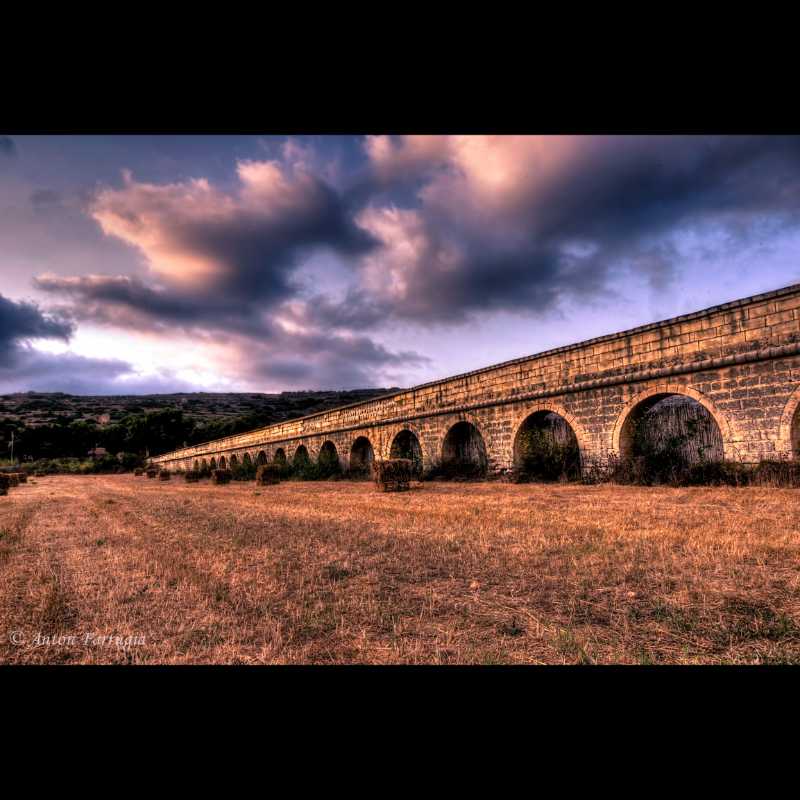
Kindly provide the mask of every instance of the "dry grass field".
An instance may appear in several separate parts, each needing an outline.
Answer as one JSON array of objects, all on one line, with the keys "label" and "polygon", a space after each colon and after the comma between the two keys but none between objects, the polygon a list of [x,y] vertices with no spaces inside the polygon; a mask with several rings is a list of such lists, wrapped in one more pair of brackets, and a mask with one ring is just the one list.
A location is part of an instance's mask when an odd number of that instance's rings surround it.
[{"label": "dry grass field", "polygon": [[428,483],[407,493],[378,493],[370,483],[347,482],[212,485],[162,482],[127,476],[40,477],[0,498],[0,663],[368,663],[373,664],[800,663],[800,491],[776,489],[670,489],[609,486]]}]

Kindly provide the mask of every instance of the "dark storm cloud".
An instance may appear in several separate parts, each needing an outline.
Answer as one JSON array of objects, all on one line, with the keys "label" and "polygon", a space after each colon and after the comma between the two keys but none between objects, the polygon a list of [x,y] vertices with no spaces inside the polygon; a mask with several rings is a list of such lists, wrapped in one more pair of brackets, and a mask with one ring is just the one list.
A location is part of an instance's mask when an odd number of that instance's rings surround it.
[{"label": "dark storm cloud", "polygon": [[[241,352],[239,373],[257,381],[332,388],[375,383],[374,375],[424,362],[416,353],[388,351],[371,337],[398,322],[458,325],[480,314],[506,311],[535,314],[557,310],[565,300],[595,301],[612,297],[620,269],[663,292],[681,265],[674,237],[714,225],[736,245],[765,219],[786,227],[800,223],[800,137],[474,137],[372,137],[366,146],[367,162],[334,186],[309,171],[313,158],[303,155],[305,165],[274,162],[239,162],[237,188],[226,193],[202,179],[170,184],[141,184],[128,175],[122,188],[101,190],[88,208],[105,233],[138,248],[150,272],[145,281],[126,276],[39,277],[36,288],[67,299],[66,311],[75,319],[140,330],[185,329],[201,336],[232,337]],[[347,286],[334,298],[302,285],[298,273],[310,256],[321,249],[336,253],[345,266]]]},{"label": "dark storm cloud", "polygon": [[79,320],[102,322],[135,329],[153,325],[179,326],[186,328],[206,324],[213,319],[218,326],[246,326],[249,310],[244,308],[239,300],[216,295],[208,296],[185,295],[175,291],[157,290],[130,276],[113,276],[93,275],[78,277],[61,277],[53,275],[35,277],[33,283],[35,288],[48,293],[67,295],[74,303],[66,309],[71,316]]},{"label": "dark storm cloud", "polygon": [[[131,386],[133,391],[150,391],[149,384],[136,378],[130,365],[120,360],[88,358],[71,353],[53,354],[40,351],[31,346],[31,340],[57,340],[68,341],[75,330],[71,322],[44,314],[34,304],[13,301],[0,295],[0,391],[6,392],[32,390],[72,392],[82,394],[101,391],[111,393],[125,391]],[[133,379],[121,385],[117,380],[121,378]],[[159,381],[150,381],[155,386]]]},{"label": "dark storm cloud", "polygon": [[17,151],[13,140],[9,137],[4,135],[0,135],[0,156],[12,158],[16,156]]},{"label": "dark storm cloud", "polygon": [[391,384],[391,369],[429,363],[427,359],[411,351],[392,352],[364,336],[346,336],[328,333],[318,334],[292,335],[277,331],[271,348],[262,355],[258,350],[250,353],[252,374],[256,378],[283,385],[289,388],[318,388],[341,389],[375,384],[376,376],[382,376],[382,385]]},{"label": "dark storm cloud", "polygon": [[59,339],[68,341],[73,332],[73,324],[64,319],[44,315],[37,306],[31,303],[15,302],[0,295],[0,363],[9,359],[13,350],[20,341],[32,339]]},{"label": "dark storm cloud", "polygon": [[[655,286],[665,286],[679,263],[669,237],[710,224],[722,225],[733,239],[743,239],[765,216],[796,226],[800,207],[800,137],[573,137],[541,143],[534,137],[498,137],[476,153],[472,142],[456,141],[385,145],[375,165],[375,183],[382,188],[399,172],[406,183],[418,172],[426,179],[417,206],[396,210],[373,205],[362,216],[362,223],[384,246],[366,257],[369,278],[384,314],[424,322],[455,321],[475,312],[501,310],[533,312],[551,310],[566,296],[602,296],[608,293],[610,270],[623,265]],[[384,290],[379,279],[382,270],[387,277]]]},{"label": "dark storm cloud", "polygon": [[123,189],[99,191],[90,210],[105,232],[139,248],[162,281],[186,295],[219,297],[272,304],[288,299],[296,292],[291,278],[305,256],[316,249],[326,248],[351,260],[376,245],[369,233],[357,226],[339,194],[323,181],[305,171],[269,162],[247,162],[238,164],[240,186],[235,194],[223,194],[203,180],[160,186],[138,183],[128,175]]}]

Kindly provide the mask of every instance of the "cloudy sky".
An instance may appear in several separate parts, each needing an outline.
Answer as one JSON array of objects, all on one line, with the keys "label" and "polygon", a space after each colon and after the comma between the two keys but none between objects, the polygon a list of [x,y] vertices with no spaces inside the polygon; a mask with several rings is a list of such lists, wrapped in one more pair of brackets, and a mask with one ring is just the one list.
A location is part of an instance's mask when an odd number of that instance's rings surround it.
[{"label": "cloudy sky", "polygon": [[800,282],[800,137],[442,136],[0,136],[0,392],[33,390],[102,393],[232,391],[407,386]]}]

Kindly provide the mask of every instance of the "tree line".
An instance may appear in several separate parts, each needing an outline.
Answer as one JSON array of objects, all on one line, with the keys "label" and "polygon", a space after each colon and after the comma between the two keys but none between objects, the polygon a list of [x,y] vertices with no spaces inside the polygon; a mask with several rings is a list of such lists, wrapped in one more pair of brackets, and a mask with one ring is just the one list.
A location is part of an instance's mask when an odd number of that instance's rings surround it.
[{"label": "tree line", "polygon": [[0,458],[9,458],[13,432],[14,459],[21,461],[72,458],[84,459],[96,447],[104,448],[112,455],[127,454],[138,457],[155,456],[185,446],[189,446],[225,436],[241,433],[276,421],[271,412],[256,412],[227,419],[202,422],[184,415],[182,409],[171,408],[154,411],[127,415],[112,424],[101,425],[92,420],[64,418],[57,423],[27,427],[22,421],[6,418],[0,420],[0,436],[7,452],[0,454]]}]

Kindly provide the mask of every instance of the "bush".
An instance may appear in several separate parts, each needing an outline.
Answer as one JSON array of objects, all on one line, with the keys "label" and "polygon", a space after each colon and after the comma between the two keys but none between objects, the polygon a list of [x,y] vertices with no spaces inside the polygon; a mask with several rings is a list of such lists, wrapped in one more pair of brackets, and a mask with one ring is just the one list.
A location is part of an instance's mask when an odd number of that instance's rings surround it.
[{"label": "bush", "polygon": [[217,469],[212,471],[212,482],[217,485],[222,485],[227,484],[231,481],[232,477],[231,472],[226,469]]},{"label": "bush", "polygon": [[189,470],[184,474],[185,482],[188,483],[194,483],[200,481],[200,472],[193,470]]},{"label": "bush", "polygon": [[232,480],[237,481],[248,481],[256,479],[257,467],[251,462],[242,462],[231,467]]},{"label": "bush", "polygon": [[274,485],[280,482],[282,471],[281,465],[275,464],[258,465],[255,478],[258,485]]},{"label": "bush", "polygon": [[470,480],[485,480],[487,476],[485,467],[472,461],[455,459],[444,463],[440,463],[432,466],[426,471],[425,476],[426,480],[459,480],[463,481]]},{"label": "bush", "polygon": [[535,481],[563,482],[580,479],[581,475],[580,453],[576,441],[565,443],[558,441],[550,430],[533,428],[521,431],[519,435],[519,446],[523,455],[520,463],[515,471],[515,477],[518,482]]},{"label": "bush", "polygon": [[140,468],[138,468],[134,470],[134,476],[139,477],[144,475],[144,470]]},{"label": "bush", "polygon": [[763,486],[788,487],[793,488],[800,487],[800,463],[794,461],[772,460],[763,460],[753,469],[752,485]]},{"label": "bush", "polygon": [[7,495],[11,482],[9,476],[4,473],[0,473],[0,496]]},{"label": "bush", "polygon": [[155,479],[158,473],[158,471],[154,469],[147,469],[146,474],[148,479]]},{"label": "bush", "polygon": [[413,474],[414,462],[410,459],[388,459],[386,460],[373,460],[372,465],[372,475],[377,487],[383,491],[401,491],[408,490]]},{"label": "bush", "polygon": [[666,470],[664,461],[654,463],[643,456],[624,459],[610,459],[607,479],[617,483],[636,485],[701,486],[720,486],[743,487],[750,486],[795,488],[800,487],[800,462],[773,460],[763,460],[755,464],[724,460],[708,460],[691,464],[675,462]]},{"label": "bush", "polygon": [[169,481],[171,478],[171,474],[169,470],[163,469],[159,473],[158,477],[160,481]]}]

